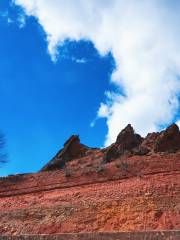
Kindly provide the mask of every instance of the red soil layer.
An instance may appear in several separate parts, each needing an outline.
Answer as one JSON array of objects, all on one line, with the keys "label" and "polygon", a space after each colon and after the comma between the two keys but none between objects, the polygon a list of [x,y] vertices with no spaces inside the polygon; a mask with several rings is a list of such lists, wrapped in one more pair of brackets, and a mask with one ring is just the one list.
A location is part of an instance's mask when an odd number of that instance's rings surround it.
[{"label": "red soil layer", "polygon": [[46,234],[80,232],[105,232],[151,230],[175,230],[180,228],[180,152],[172,153],[151,153],[148,155],[127,157],[123,160],[119,158],[109,163],[101,165],[103,154],[103,150],[91,149],[86,156],[68,162],[65,169],[47,172],[42,172],[35,174],[19,175],[6,178],[0,180],[0,233],[13,235],[24,234],[37,234],[41,233]]}]

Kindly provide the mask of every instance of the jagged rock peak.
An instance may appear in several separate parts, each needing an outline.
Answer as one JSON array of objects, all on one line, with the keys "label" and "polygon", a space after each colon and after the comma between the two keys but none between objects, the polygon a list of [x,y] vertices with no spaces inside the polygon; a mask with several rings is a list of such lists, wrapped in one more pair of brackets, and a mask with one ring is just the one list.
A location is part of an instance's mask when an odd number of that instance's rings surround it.
[{"label": "jagged rock peak", "polygon": [[133,128],[129,123],[119,134],[115,143],[110,146],[105,154],[103,162],[109,162],[125,154],[130,154],[133,149],[138,147],[141,143],[143,140],[143,138],[138,134],[136,134]]},{"label": "jagged rock peak", "polygon": [[64,145],[64,147],[74,142],[80,143],[79,135],[72,135],[68,140],[67,139],[63,145]]},{"label": "jagged rock peak", "polygon": [[121,149],[130,150],[132,150],[137,153],[147,152],[151,151],[152,152],[167,152],[171,151],[172,152],[176,151],[180,149],[180,132],[179,127],[175,124],[173,124],[168,127],[164,130],[160,132],[150,133],[144,139],[138,134],[136,134],[133,128],[129,123],[119,134],[116,141],[115,145],[119,147],[121,145]]},{"label": "jagged rock peak", "polygon": [[119,134],[116,141],[116,144],[121,145],[122,148],[128,150],[134,148],[132,147],[136,147],[142,142],[143,138],[138,134],[136,134],[132,126],[130,125],[132,124],[128,124]]},{"label": "jagged rock peak", "polygon": [[59,151],[54,158],[47,163],[41,170],[42,171],[46,171],[58,169],[62,168],[65,166],[66,162],[70,161],[76,158],[82,157],[86,152],[89,148],[86,146],[80,143],[80,140],[78,135],[72,135],[64,144],[64,148]]},{"label": "jagged rock peak", "polygon": [[129,123],[119,134],[115,143],[108,147],[106,152],[105,153],[103,162],[108,162],[112,161],[117,158],[124,156],[141,155],[145,155],[149,153],[168,152],[175,152],[179,150],[180,150],[180,134],[179,127],[175,124],[170,125],[169,127],[161,132],[150,133],[145,137],[147,138],[143,138],[138,134],[136,134],[133,128]]},{"label": "jagged rock peak", "polygon": [[134,134],[134,130],[132,126],[130,125],[132,124],[129,124],[118,134],[116,142],[120,142],[124,140],[129,136],[133,136]]}]

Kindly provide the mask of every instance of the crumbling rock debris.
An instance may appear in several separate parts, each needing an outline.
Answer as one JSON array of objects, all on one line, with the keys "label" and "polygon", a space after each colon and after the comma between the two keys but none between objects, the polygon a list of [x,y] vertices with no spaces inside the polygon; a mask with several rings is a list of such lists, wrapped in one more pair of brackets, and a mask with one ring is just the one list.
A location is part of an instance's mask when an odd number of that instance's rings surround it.
[{"label": "crumbling rock debris", "polygon": [[159,133],[157,132],[152,132],[154,133],[149,133],[144,139],[139,148],[142,149],[146,149],[147,152],[153,151],[155,142],[156,142],[159,136]]}]

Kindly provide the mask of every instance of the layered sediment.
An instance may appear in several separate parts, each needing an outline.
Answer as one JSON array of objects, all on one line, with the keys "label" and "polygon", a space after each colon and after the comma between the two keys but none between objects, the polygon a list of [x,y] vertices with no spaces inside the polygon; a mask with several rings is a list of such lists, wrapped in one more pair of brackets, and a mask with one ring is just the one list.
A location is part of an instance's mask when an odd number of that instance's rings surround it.
[{"label": "layered sediment", "polygon": [[0,179],[0,234],[20,235],[21,234],[48,234],[90,232],[110,232],[133,231],[168,230],[176,230],[180,229],[180,207],[179,203],[180,195],[180,135],[179,128],[174,124],[162,132],[148,134],[146,139],[135,133],[131,125],[129,125],[119,134],[115,143],[105,149],[90,148],[80,143],[79,137],[74,135],[64,144],[64,148],[57,153],[53,159],[43,167],[38,173],[12,176]]}]

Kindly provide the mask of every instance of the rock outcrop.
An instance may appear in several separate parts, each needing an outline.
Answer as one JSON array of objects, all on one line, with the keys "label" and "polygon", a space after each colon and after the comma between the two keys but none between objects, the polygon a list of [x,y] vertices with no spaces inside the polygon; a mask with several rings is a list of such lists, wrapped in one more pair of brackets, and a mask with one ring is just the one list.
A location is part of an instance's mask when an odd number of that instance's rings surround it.
[{"label": "rock outcrop", "polygon": [[159,133],[158,132],[154,133],[150,133],[144,138],[143,138],[138,134],[135,133],[134,130],[130,124],[128,124],[126,128],[121,131],[117,138],[116,142],[109,147],[108,147],[106,152],[104,156],[104,163],[108,162],[112,161],[112,160],[123,156],[123,157],[135,155],[145,155],[149,153],[149,152],[153,153],[154,152],[158,153],[159,152],[175,152],[179,150],[180,148],[180,132],[178,127],[175,123],[170,126],[165,130]]},{"label": "rock outcrop", "polygon": [[155,142],[154,147],[154,151],[157,152],[175,152],[180,149],[180,132],[178,126],[175,124],[173,124],[165,130],[161,132]]},{"label": "rock outcrop", "polygon": [[128,155],[136,148],[142,143],[143,139],[142,137],[134,132],[134,130],[130,124],[128,124],[126,128],[121,131],[117,138],[116,142],[109,147],[104,157],[104,163],[109,162],[123,155],[128,154]]},{"label": "rock outcrop", "polygon": [[39,173],[10,176],[5,178],[0,178],[0,234],[8,234],[12,235],[27,234],[54,234],[58,233],[99,232],[141,231],[158,230],[178,230],[180,227],[180,208],[179,204],[180,194],[180,159],[179,130],[176,125],[172,125],[162,132],[149,134],[144,138],[135,133],[132,127],[129,124],[118,136],[116,142],[107,148],[101,149],[93,149],[81,144],[78,136],[74,135],[64,144],[64,147]]},{"label": "rock outcrop", "polygon": [[72,135],[64,144],[64,148],[60,150],[52,160],[40,170],[43,171],[47,171],[52,170],[59,169],[64,167],[67,161],[70,161],[76,158],[78,158],[84,156],[86,152],[89,148],[86,146],[80,143],[80,141],[79,136],[75,135]]}]

